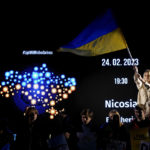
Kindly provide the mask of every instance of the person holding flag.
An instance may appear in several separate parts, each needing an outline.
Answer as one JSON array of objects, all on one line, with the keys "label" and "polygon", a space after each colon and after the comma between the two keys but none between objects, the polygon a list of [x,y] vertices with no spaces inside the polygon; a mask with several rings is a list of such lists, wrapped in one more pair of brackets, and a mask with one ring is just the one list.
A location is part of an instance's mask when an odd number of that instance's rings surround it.
[{"label": "person holding flag", "polygon": [[134,81],[137,87],[138,91],[137,100],[137,104],[143,104],[145,106],[146,110],[145,114],[147,117],[149,113],[150,115],[150,69],[145,70],[144,74],[143,72],[143,76],[142,78],[138,71],[138,67],[136,66],[134,66],[134,72],[135,70],[134,77]]}]

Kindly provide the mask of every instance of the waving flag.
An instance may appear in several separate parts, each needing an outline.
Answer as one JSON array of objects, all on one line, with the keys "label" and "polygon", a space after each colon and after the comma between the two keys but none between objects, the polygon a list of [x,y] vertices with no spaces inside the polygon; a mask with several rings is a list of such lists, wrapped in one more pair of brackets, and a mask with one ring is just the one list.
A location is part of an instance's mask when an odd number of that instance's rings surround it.
[{"label": "waving flag", "polygon": [[114,18],[110,9],[108,9],[104,15],[98,17],[81,32],[75,39],[66,45],[63,46],[59,48],[59,51],[62,52],[71,52],[78,55],[85,56],[93,56],[100,55],[116,51],[124,49],[128,48],[127,47],[127,45],[123,35]]}]

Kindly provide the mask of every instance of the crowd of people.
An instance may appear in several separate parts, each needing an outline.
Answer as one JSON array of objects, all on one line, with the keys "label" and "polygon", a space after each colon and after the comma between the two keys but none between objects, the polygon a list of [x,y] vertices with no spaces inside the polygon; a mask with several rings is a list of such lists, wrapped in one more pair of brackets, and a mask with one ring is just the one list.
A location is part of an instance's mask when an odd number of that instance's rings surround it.
[{"label": "crowd of people", "polygon": [[60,150],[105,150],[109,149],[110,145],[113,143],[118,144],[118,141],[127,150],[131,150],[131,142],[130,131],[134,129],[149,128],[150,133],[150,114],[147,116],[144,105],[137,105],[134,109],[135,118],[132,122],[127,125],[120,122],[120,115],[118,111],[114,109],[110,111],[108,115],[109,117],[109,122],[99,125],[95,123],[93,118],[95,113],[90,109],[85,109],[80,113],[81,119],[81,123],[77,125],[77,126],[73,124],[72,118],[65,112],[63,112],[58,115],[52,120],[49,119],[48,114],[41,118],[38,114],[38,110],[34,107],[30,107],[26,110],[24,118],[24,122],[19,125],[16,130],[15,133],[9,130],[6,124],[6,120],[1,120],[0,127],[0,146],[1,150]]},{"label": "crowd of people", "polygon": [[[52,120],[49,119],[49,114],[45,113],[43,117],[39,116],[38,111],[35,107],[28,107],[25,111],[23,119],[13,132],[7,127],[7,120],[3,119],[0,120],[0,149],[3,150],[112,150],[116,150],[120,146],[119,150],[131,150],[133,145],[132,139],[133,131],[136,132],[141,131],[138,129],[145,129],[146,134],[139,137],[134,137],[138,139],[145,140],[150,144],[150,70],[146,70],[143,75],[143,79],[138,72],[138,68],[134,67],[135,72],[134,76],[134,80],[138,89],[137,105],[134,109],[135,119],[128,124],[123,124],[120,120],[120,114],[118,110],[112,109],[108,114],[110,120],[106,123],[98,125],[94,122],[94,113],[91,109],[87,108],[83,109],[80,114],[80,118],[81,122],[75,125],[73,120],[66,111],[60,113]],[[146,135],[148,137],[146,140]]]}]

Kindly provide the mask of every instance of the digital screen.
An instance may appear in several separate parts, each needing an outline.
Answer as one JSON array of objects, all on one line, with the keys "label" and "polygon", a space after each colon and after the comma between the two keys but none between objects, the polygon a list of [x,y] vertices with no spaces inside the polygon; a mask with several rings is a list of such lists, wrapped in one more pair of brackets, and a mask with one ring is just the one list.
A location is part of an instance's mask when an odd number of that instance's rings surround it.
[{"label": "digital screen", "polygon": [[[1,48],[0,73],[0,82],[2,87],[9,84],[5,79],[5,75],[12,70],[25,77],[28,73],[32,74],[28,75],[33,79],[36,79],[41,74],[33,74],[32,71],[36,71],[44,64],[46,64],[47,71],[41,72],[56,85],[66,85],[68,91],[71,86],[75,85],[76,89],[70,94],[66,95],[67,97],[62,100],[58,100],[56,106],[58,110],[65,108],[70,115],[75,119],[80,120],[80,112],[85,108],[91,108],[94,112],[95,120],[100,123],[108,122],[108,114],[111,109],[116,109],[120,112],[122,122],[129,123],[134,117],[134,113],[133,109],[136,105],[137,99],[137,89],[133,79],[134,72],[133,67],[134,65],[138,66],[140,75],[142,75],[144,71],[150,67],[145,55],[148,55],[148,50],[145,45],[141,36],[143,33],[137,31],[137,19],[128,23],[121,18],[126,16],[131,18],[135,16],[135,12],[131,15],[131,11],[127,12],[124,9],[122,10],[113,9],[114,13],[119,24],[122,29],[131,52],[133,57],[133,61],[129,55],[127,49],[101,55],[89,57],[81,56],[66,52],[57,52],[57,49],[71,41],[96,17],[99,12],[100,14],[105,9],[91,13],[87,10],[83,12],[81,10],[77,13],[71,10],[72,17],[70,18],[67,13],[63,12],[62,14],[56,15],[49,19],[40,17],[40,18],[21,20],[20,25],[18,20],[16,19],[9,29],[3,34],[4,36]],[[1,93],[0,104],[0,117],[5,116],[10,118],[14,115],[17,119],[18,114],[24,112],[18,105],[22,105],[26,106],[37,103],[36,101],[29,102],[23,98],[29,94],[24,89],[24,93],[20,93],[20,97],[15,98],[15,94],[7,97]],[[11,85],[14,81],[14,87],[18,84],[26,87],[28,83],[18,79],[20,75],[17,75],[17,82],[12,75]],[[40,86],[45,83],[50,85],[49,80],[43,79],[43,84],[41,81],[39,86],[36,81],[33,84],[35,91]],[[44,100],[42,102],[39,100],[40,106],[48,106],[45,99],[39,96],[37,99],[42,99]],[[23,103],[16,102],[17,98],[22,99]],[[61,84],[62,74],[66,77]],[[62,95],[58,95],[56,99],[61,99]],[[53,73],[53,78],[49,78],[50,73]],[[33,90],[32,96],[36,95]],[[14,25],[17,29],[13,30]],[[51,100],[55,98],[51,96]],[[55,94],[55,89],[53,91]],[[61,90],[65,90],[65,88]]]}]

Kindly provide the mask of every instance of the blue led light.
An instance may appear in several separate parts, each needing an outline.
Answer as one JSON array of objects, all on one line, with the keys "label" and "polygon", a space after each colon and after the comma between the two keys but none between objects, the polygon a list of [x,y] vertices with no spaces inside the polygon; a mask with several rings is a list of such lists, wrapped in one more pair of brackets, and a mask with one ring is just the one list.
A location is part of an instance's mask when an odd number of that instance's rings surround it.
[{"label": "blue led light", "polygon": [[27,80],[30,82],[33,80],[31,78]]},{"label": "blue led light", "polygon": [[43,73],[39,73],[39,76],[42,77],[43,75]]},{"label": "blue led light", "polygon": [[13,78],[13,75],[11,75],[10,78]]},{"label": "blue led light", "polygon": [[49,79],[48,81],[46,81],[47,84],[51,84],[50,83]]},{"label": "blue led light", "polygon": [[45,75],[45,77],[50,77],[51,73],[50,75],[50,72],[46,72]]},{"label": "blue led light", "polygon": [[14,83],[11,83],[12,86],[14,86]]},{"label": "blue led light", "polygon": [[38,80],[37,80],[32,81],[36,84],[37,82],[38,84]]},{"label": "blue led light", "polygon": [[34,67],[34,71],[38,71],[38,67]]},{"label": "blue led light", "polygon": [[1,82],[1,85],[4,86],[6,84],[3,80],[3,82]]},{"label": "blue led light", "polygon": [[13,74],[15,72],[12,70],[11,69],[10,74]]},{"label": "blue led light", "polygon": [[20,75],[19,74],[18,79],[22,79],[22,75]]},{"label": "blue led light", "polygon": [[63,81],[60,81],[60,84],[63,84]]},{"label": "blue led light", "polygon": [[64,85],[67,87],[68,85],[67,81]]},{"label": "blue led light", "polygon": [[75,78],[71,78],[71,82],[75,82]]},{"label": "blue led light", "polygon": [[43,66],[45,69],[46,65],[47,64],[42,64],[42,68]]},{"label": "blue led light", "polygon": [[28,77],[26,76],[28,75],[23,75],[24,78]]},{"label": "blue led light", "polygon": [[26,86],[26,82],[22,82],[22,86]]},{"label": "blue led light", "polygon": [[5,75],[7,77],[11,74],[8,72],[6,72]]},{"label": "blue led light", "polygon": [[44,82],[42,81],[39,83],[44,84]]},{"label": "blue led light", "polygon": [[32,78],[35,79],[39,78],[38,77],[38,73],[37,72],[33,72],[32,74]]},{"label": "blue led light", "polygon": [[76,84],[76,82],[74,82],[71,84],[75,86]]},{"label": "blue led light", "polygon": [[63,80],[65,77],[65,75],[62,74],[61,77]]}]

